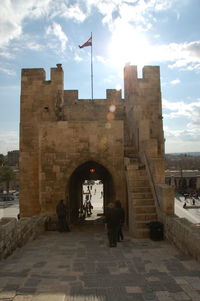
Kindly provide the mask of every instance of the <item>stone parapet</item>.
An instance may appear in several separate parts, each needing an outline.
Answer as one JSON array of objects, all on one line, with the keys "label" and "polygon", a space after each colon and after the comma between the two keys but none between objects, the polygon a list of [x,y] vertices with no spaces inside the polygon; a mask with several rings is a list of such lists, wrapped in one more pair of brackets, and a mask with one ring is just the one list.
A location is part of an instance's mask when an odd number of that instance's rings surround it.
[{"label": "stone parapet", "polygon": [[168,240],[174,245],[183,253],[187,255],[189,254],[190,255],[194,258],[200,262],[200,229],[199,225],[197,225],[193,224],[184,218],[180,218],[173,215],[167,215],[165,218],[165,235]]},{"label": "stone parapet", "polygon": [[156,186],[156,190],[158,198],[161,208],[160,208],[162,212],[163,212],[166,214],[174,214],[174,191],[169,185],[165,184],[157,184]]},{"label": "stone parapet", "polygon": [[28,241],[33,240],[38,236],[45,231],[45,227],[46,217],[40,217],[34,216],[36,217],[24,218],[20,218],[22,219],[18,220],[15,218],[5,218],[5,217],[0,220],[0,260],[3,259],[12,254],[13,251],[19,247],[21,247]]}]

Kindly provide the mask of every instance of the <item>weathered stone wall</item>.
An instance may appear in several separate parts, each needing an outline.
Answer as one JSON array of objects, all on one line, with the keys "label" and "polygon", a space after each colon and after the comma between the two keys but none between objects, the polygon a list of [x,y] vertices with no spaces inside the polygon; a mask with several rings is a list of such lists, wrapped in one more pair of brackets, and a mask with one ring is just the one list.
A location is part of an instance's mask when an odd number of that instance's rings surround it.
[{"label": "weathered stone wall", "polygon": [[165,235],[168,240],[174,245],[183,253],[188,255],[189,254],[190,255],[200,262],[200,226],[194,225],[184,218],[180,218],[176,216],[172,215],[167,215],[165,218],[164,222],[165,226]]},{"label": "weathered stone wall", "polygon": [[[139,154],[139,158],[146,167],[152,191],[155,191],[155,195],[159,196],[160,208],[156,204],[158,211],[157,213],[160,214],[159,210],[164,208],[164,212],[168,209],[168,213],[172,213],[172,204],[169,205],[169,202],[165,196],[165,191],[168,195],[169,193],[168,189],[161,189],[161,185],[165,183],[165,170],[164,147],[164,140],[162,116],[162,107],[160,83],[160,71],[159,66],[145,66],[143,69],[142,78],[138,78],[136,66],[127,65],[124,70],[125,105],[127,124],[130,134],[131,139]],[[156,196],[155,199],[155,204],[156,202]]]},{"label": "weathered stone wall", "polygon": [[45,70],[40,68],[36,69],[22,69],[21,90],[20,126],[20,206],[21,216],[31,216],[40,214],[39,193],[39,147],[38,131],[42,122],[56,120],[56,115],[55,106],[60,97],[60,91],[63,91],[63,71],[60,65],[57,65],[57,68],[51,68],[51,80],[46,82]]},{"label": "weathered stone wall", "polygon": [[125,205],[126,197],[126,187],[123,162],[124,156],[124,102],[121,97],[121,91],[110,89],[106,91],[106,99],[84,100],[78,99],[78,90],[64,91],[63,84],[63,71],[61,65],[57,64],[57,68],[51,68],[51,76],[50,81],[46,81],[45,71],[42,69],[22,69],[21,106],[20,143],[20,213],[22,217],[37,215],[50,215],[55,213],[55,208],[56,204],[61,198],[66,200],[68,197],[68,185],[70,176],[79,165],[92,160],[104,166],[110,173],[113,179],[116,190],[116,195]]},{"label": "weathered stone wall", "polygon": [[137,67],[133,66],[127,65],[124,70],[124,79],[125,97],[126,113],[129,124],[131,134],[139,152],[146,151],[149,157],[163,157],[164,151],[164,143],[162,119],[162,105],[161,101],[160,78],[160,71],[158,66],[144,66],[143,71],[142,78],[138,78],[137,71]]},{"label": "weathered stone wall", "polygon": [[[109,88],[106,92],[106,99],[83,100],[78,98],[78,90],[64,90],[63,68],[58,63],[57,68],[51,68],[50,81],[46,80],[45,71],[41,69],[22,69],[21,106],[20,142],[20,211],[21,217],[40,215],[54,215],[56,205],[60,199],[66,200],[73,210],[74,220],[81,205],[82,193],[82,182],[88,178],[83,179],[77,170],[85,164],[92,162],[99,166],[99,172],[105,188],[104,203],[104,208],[109,201],[119,199],[131,219],[132,213],[128,207],[127,186],[124,161],[125,157],[131,158],[136,158],[137,165],[148,167],[148,174],[151,185],[161,197],[162,210],[171,212],[171,208],[165,196],[166,189],[159,189],[158,185],[165,183],[164,170],[164,147],[159,66],[147,66],[143,68],[143,77],[138,79],[136,66],[126,66],[124,74],[125,98],[121,98],[121,91]],[[142,212],[146,208],[140,208]]]},{"label": "weathered stone wall", "polygon": [[107,122],[93,121],[91,128],[91,123],[87,121],[79,121],[75,122],[63,121],[52,123],[45,123],[40,129],[40,143],[39,141],[40,157],[39,161],[40,163],[40,198],[41,214],[50,215],[55,214],[55,207],[59,199],[65,199],[67,194],[69,181],[71,175],[76,168],[83,163],[92,160],[106,167],[112,176],[114,181],[114,185],[118,188],[117,191],[116,197],[125,202],[126,192],[124,177],[124,162],[123,158],[124,154],[123,126],[123,122],[119,120],[112,120],[114,121]]},{"label": "weathered stone wall", "polygon": [[16,249],[23,246],[26,242],[34,239],[45,231],[45,224],[46,218],[44,217],[32,217],[30,218],[23,218],[19,220],[18,220],[14,218],[4,218],[0,219],[0,260],[7,257],[8,256]]}]

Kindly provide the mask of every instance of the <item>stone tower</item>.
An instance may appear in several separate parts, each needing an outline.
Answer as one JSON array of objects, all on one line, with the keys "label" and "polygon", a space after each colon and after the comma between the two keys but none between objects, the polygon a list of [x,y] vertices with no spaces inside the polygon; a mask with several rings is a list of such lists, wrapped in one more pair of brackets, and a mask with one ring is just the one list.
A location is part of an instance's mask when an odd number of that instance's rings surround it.
[{"label": "stone tower", "polygon": [[[127,221],[130,232],[136,237],[144,237],[148,236],[147,222],[163,218],[164,213],[173,213],[173,199],[172,192],[168,186],[164,184],[164,144],[159,66],[147,66],[143,68],[143,76],[140,80],[137,75],[137,66],[126,65],[124,71],[124,100],[121,96],[121,91],[110,89],[106,91],[106,99],[97,99],[93,100],[79,99],[77,90],[64,90],[63,83],[63,70],[61,64],[57,64],[57,68],[51,68],[51,77],[49,81],[46,80],[44,69],[22,69],[21,95],[20,144],[20,213],[22,217],[38,215],[54,216],[57,202],[61,199],[65,199],[70,208],[70,219],[75,222],[77,218],[82,195],[82,184],[85,179],[100,179],[104,186],[104,209],[108,202],[120,199],[126,211]],[[91,168],[95,169],[95,173],[90,173]]]}]

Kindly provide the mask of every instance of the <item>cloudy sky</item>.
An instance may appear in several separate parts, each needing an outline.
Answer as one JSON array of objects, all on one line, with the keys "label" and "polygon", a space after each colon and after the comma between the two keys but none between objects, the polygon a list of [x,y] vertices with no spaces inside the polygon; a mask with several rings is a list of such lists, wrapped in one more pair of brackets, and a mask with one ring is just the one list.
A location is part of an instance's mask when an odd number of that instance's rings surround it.
[{"label": "cloudy sky", "polygon": [[86,42],[92,31],[93,37],[94,85],[94,98],[105,98],[106,89],[123,88],[123,66],[128,62],[138,66],[139,74],[143,65],[160,65],[161,71],[161,82],[165,137],[166,141],[165,153],[200,151],[200,37],[199,33],[200,25],[200,0],[1,0],[0,7],[0,152],[5,154],[9,151],[19,148],[20,77],[22,68],[45,68],[47,80],[49,79],[49,69],[61,62],[65,73],[65,89],[79,89],[79,98],[90,98],[90,47],[81,49],[77,46]]}]

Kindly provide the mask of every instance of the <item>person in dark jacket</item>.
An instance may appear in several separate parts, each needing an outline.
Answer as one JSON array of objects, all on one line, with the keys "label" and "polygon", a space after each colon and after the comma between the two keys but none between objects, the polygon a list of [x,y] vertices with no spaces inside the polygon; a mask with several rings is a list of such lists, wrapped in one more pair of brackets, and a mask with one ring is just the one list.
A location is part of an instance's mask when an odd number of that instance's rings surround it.
[{"label": "person in dark jacket", "polygon": [[116,200],[115,203],[115,207],[118,208],[119,208],[120,214],[120,224],[117,238],[118,242],[123,241],[124,238],[123,231],[122,231],[125,220],[125,214],[124,210],[121,205],[121,202],[118,200]]},{"label": "person in dark jacket", "polygon": [[70,231],[67,221],[67,206],[65,205],[63,200],[59,200],[61,201],[57,204],[56,208],[56,212],[58,219],[59,227],[59,231],[62,232],[68,232]]},{"label": "person in dark jacket", "polygon": [[105,218],[105,229],[107,230],[109,245],[111,247],[116,247],[117,245],[118,232],[120,227],[120,219],[121,213],[119,209],[120,208],[116,208],[113,203],[109,203],[106,211]]}]

